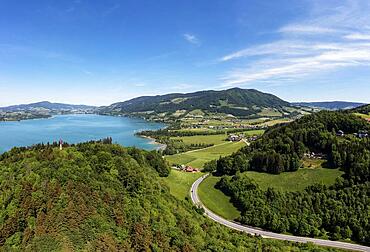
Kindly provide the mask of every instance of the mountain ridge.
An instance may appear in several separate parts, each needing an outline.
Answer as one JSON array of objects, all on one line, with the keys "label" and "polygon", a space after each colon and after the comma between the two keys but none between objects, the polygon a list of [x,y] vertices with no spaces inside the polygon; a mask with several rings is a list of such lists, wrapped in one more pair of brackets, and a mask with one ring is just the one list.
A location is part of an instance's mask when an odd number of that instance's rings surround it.
[{"label": "mountain ridge", "polygon": [[95,112],[96,107],[92,106],[84,105],[76,105],[61,103],[54,103],[47,101],[42,101],[34,103],[14,105],[5,107],[0,107],[0,121],[14,121],[34,119],[41,118],[46,118],[50,117],[54,115],[63,114],[90,114]]},{"label": "mountain ridge", "polygon": [[9,112],[21,111],[28,110],[33,110],[39,108],[54,110],[61,110],[82,109],[90,109],[97,108],[94,106],[85,105],[79,104],[79,105],[63,103],[55,103],[47,101],[42,101],[38,102],[25,104],[12,105],[8,106],[0,107],[0,111]]},{"label": "mountain ridge", "polygon": [[164,113],[171,112],[173,113],[180,110],[192,111],[198,109],[211,113],[220,113],[231,114],[235,116],[248,116],[266,107],[273,108],[282,108],[286,106],[290,106],[290,103],[283,100],[274,95],[268,93],[264,93],[254,89],[231,88],[231,89],[218,91],[214,90],[207,90],[188,93],[172,93],[163,95],[149,96],[143,96],[122,102],[118,102],[98,109],[99,112],[105,114],[121,114],[144,113]]}]

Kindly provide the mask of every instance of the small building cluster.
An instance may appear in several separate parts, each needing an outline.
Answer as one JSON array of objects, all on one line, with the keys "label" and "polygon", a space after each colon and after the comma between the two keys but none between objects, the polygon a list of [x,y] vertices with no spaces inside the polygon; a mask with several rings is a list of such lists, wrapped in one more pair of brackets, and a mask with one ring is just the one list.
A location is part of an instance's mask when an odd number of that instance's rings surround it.
[{"label": "small building cluster", "polygon": [[244,136],[245,135],[241,136],[243,135],[230,134],[227,139],[228,140],[233,142],[237,142],[242,140]]},{"label": "small building cluster", "polygon": [[179,168],[179,170],[186,172],[195,173],[199,172],[201,171],[197,168],[191,167],[193,166],[185,165],[181,165]]},{"label": "small building cluster", "polygon": [[312,159],[325,159],[326,157],[326,155],[322,153],[309,152],[307,153],[306,154],[305,152],[304,157]]},{"label": "small building cluster", "polygon": [[[369,135],[368,131],[364,130],[362,130],[357,133],[352,134],[356,137],[361,138],[365,138],[369,137]],[[341,130],[339,130],[336,134],[336,135],[341,137],[345,136],[345,133]]]},{"label": "small building cluster", "polygon": [[247,137],[243,134],[229,134],[228,138],[226,139],[229,141],[236,142],[240,141],[244,139],[248,141],[248,142],[255,141],[259,138],[257,137],[259,136],[255,135]]},{"label": "small building cluster", "polygon": [[359,138],[365,138],[369,137],[368,131],[363,131],[365,130],[361,131],[358,131],[360,132],[353,134]]},{"label": "small building cluster", "polygon": [[341,130],[339,130],[336,135],[338,136],[342,136],[341,137],[345,135],[343,131]]},{"label": "small building cluster", "polygon": [[247,140],[251,142],[252,141],[256,141],[258,138],[258,136],[256,135],[252,136],[250,136]]}]

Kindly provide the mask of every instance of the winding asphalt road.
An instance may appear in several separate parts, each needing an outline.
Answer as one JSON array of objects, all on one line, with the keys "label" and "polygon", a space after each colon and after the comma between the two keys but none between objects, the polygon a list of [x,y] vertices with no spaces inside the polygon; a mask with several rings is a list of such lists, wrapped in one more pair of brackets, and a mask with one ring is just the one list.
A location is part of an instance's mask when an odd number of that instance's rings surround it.
[{"label": "winding asphalt road", "polygon": [[192,202],[196,205],[203,208],[207,217],[223,225],[236,230],[248,233],[254,235],[259,235],[265,238],[269,238],[294,242],[298,242],[305,243],[310,242],[318,245],[338,248],[357,251],[370,251],[370,247],[342,242],[326,240],[295,236],[276,233],[270,232],[255,228],[242,225],[238,223],[227,220],[219,216],[212,212],[203,205],[198,196],[197,191],[198,187],[209,174],[205,174],[193,183],[190,191],[191,195]]}]

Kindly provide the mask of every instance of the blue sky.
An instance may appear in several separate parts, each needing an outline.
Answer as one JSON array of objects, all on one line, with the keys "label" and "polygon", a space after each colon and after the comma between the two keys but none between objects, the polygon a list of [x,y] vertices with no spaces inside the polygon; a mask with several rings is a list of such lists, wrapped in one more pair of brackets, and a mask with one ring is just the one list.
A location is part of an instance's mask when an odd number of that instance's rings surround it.
[{"label": "blue sky", "polygon": [[143,95],[152,95],[173,92],[188,92],[206,89],[223,89],[232,87],[253,88],[274,94],[288,101],[340,100],[370,102],[370,14],[370,0],[276,0],[272,1],[240,0],[165,1],[121,0],[73,0],[69,1],[51,0],[0,0],[0,105],[6,105],[46,100],[82,104],[105,105]]}]

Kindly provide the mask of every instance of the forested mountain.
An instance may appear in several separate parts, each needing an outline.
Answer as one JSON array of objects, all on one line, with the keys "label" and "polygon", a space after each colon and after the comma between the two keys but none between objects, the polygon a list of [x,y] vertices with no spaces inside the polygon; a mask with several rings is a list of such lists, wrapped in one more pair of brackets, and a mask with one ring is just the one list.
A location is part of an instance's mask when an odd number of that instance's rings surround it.
[{"label": "forested mountain", "polygon": [[211,112],[231,114],[238,116],[242,116],[254,114],[260,112],[262,108],[282,108],[285,106],[289,106],[289,103],[273,95],[264,93],[253,89],[247,89],[233,88],[228,90],[218,91],[201,91],[193,93],[188,93],[184,94],[176,93],[163,95],[138,97],[128,101],[113,104],[99,109],[100,113],[111,114],[154,113],[160,113],[175,112],[181,110],[191,111],[194,110],[201,110],[204,112]]},{"label": "forested mountain", "polygon": [[298,102],[292,103],[292,105],[297,106],[301,106],[318,108],[332,110],[338,110],[351,109],[359,107],[365,105],[362,103],[353,102],[337,101],[333,101],[331,102]]},{"label": "forested mountain", "polygon": [[321,249],[309,244],[297,244],[253,237],[233,231],[212,222],[200,214],[201,210],[192,206],[190,202],[174,198],[159,176],[166,176],[170,170],[158,152],[148,152],[132,148],[124,148],[118,145],[112,145],[110,139],[99,142],[84,143],[71,146],[64,144],[64,149],[60,150],[54,145],[37,145],[30,148],[14,148],[10,151],[0,155],[0,251],[303,251],[321,251],[334,249]]},{"label": "forested mountain", "polygon": [[41,102],[40,102],[28,104],[15,105],[6,107],[0,107],[0,111],[7,112],[31,111],[44,110],[56,111],[69,110],[83,110],[94,109],[94,106],[81,105],[77,105],[58,103],[52,103],[47,101],[43,101]]},{"label": "forested mountain", "polygon": [[[272,127],[259,140],[229,157],[224,157],[217,161],[217,173],[221,175],[234,175],[224,177],[218,185],[219,188],[232,197],[233,201],[242,212],[240,222],[280,232],[289,232],[300,235],[322,237],[327,237],[333,239],[351,239],[355,241],[370,244],[370,141],[365,132],[370,131],[370,123],[350,113],[321,111],[315,114],[306,116],[287,125]],[[293,172],[301,167],[301,160],[305,154],[313,152],[326,158],[328,167],[342,169],[345,173],[332,188],[321,185],[315,185],[308,188],[303,192],[280,192],[271,188],[266,191],[261,190],[258,185],[241,172],[251,170],[277,174],[281,172]]]}]

